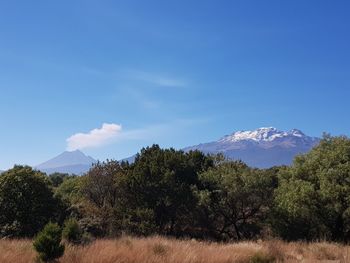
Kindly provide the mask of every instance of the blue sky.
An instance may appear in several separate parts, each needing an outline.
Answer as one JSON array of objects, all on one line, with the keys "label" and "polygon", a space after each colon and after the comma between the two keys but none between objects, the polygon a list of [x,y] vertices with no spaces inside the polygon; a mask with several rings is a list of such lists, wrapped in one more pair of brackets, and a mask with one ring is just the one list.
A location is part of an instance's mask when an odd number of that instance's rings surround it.
[{"label": "blue sky", "polygon": [[[66,150],[82,147],[83,151],[99,159],[128,157],[144,146],[157,143],[164,147],[172,146],[177,148],[217,139],[236,130],[254,129],[263,126],[273,126],[283,130],[299,128],[309,135],[319,136],[325,131],[335,135],[350,133],[349,113],[350,83],[350,1],[299,0],[293,1],[228,0],[216,1],[152,1],[96,1],[14,1],[0,1],[0,169],[7,169],[15,163],[35,165]],[[94,138],[87,146],[80,140]]]}]

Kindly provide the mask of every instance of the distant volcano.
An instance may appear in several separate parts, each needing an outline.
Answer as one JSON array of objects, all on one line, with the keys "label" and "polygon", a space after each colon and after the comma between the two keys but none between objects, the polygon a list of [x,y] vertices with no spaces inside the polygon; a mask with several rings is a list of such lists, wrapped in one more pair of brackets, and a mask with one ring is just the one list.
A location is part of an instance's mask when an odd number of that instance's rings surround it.
[{"label": "distant volcano", "polygon": [[290,131],[280,131],[272,127],[268,127],[250,131],[238,131],[223,137],[217,141],[196,145],[182,149],[185,151],[196,150],[211,154],[222,153],[229,159],[238,159],[243,161],[252,167],[263,168],[267,168],[278,165],[290,165],[296,155],[306,153],[319,143],[320,138],[312,137],[306,135],[302,132],[300,130],[294,129]]},{"label": "distant volcano", "polygon": [[74,174],[80,175],[88,171],[92,165],[96,160],[91,157],[86,155],[77,149],[76,151],[66,151],[55,157],[35,167],[35,169],[39,170],[48,174],[51,174],[56,172]]}]

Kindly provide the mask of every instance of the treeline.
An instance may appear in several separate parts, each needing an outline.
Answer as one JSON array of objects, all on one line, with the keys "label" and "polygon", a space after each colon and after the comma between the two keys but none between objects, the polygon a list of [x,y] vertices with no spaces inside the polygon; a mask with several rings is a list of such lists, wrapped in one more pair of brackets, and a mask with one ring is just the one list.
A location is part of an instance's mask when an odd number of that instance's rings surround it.
[{"label": "treeline", "polygon": [[146,236],[155,234],[178,237],[186,237],[225,241],[275,237],[287,240],[325,240],[345,242],[350,241],[350,139],[346,137],[333,137],[326,135],[317,147],[311,150],[308,154],[297,156],[291,166],[275,167],[268,169],[254,169],[239,161],[229,161],[220,156],[208,156],[197,151],[185,152],[172,149],[162,149],[156,145],[142,149],[132,164],[108,160],[94,165],[85,176],[72,176],[65,174],[55,174],[48,176],[27,166],[17,166],[0,175],[0,237],[33,237],[50,221],[61,225],[65,222],[79,228],[84,238],[105,237],[113,237],[125,234]]}]

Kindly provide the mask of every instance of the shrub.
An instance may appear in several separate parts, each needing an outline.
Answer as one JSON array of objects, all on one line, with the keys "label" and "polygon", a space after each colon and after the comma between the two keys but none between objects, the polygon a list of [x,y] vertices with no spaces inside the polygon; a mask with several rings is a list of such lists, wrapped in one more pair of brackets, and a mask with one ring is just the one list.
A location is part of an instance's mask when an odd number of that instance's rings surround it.
[{"label": "shrub", "polygon": [[271,263],[275,262],[275,258],[272,256],[265,254],[264,254],[260,252],[256,252],[258,253],[254,254],[250,260],[250,263]]},{"label": "shrub", "polygon": [[80,244],[87,245],[87,244],[91,243],[96,240],[91,234],[84,232],[82,232],[82,236],[81,239]]},{"label": "shrub", "polygon": [[53,223],[48,223],[41,232],[40,231],[34,241],[33,245],[35,249],[38,253],[39,258],[41,261],[48,262],[56,259],[62,256],[65,248],[63,244],[61,244],[61,237],[62,233],[61,229],[58,225]]},{"label": "shrub", "polygon": [[63,238],[69,242],[77,244],[81,242],[82,240],[82,234],[83,234],[78,222],[74,219],[69,219],[65,221],[63,232],[62,231]]},{"label": "shrub", "polygon": [[158,255],[162,255],[166,254],[167,250],[167,247],[165,245],[161,244],[156,244],[153,246],[153,250],[154,254]]}]

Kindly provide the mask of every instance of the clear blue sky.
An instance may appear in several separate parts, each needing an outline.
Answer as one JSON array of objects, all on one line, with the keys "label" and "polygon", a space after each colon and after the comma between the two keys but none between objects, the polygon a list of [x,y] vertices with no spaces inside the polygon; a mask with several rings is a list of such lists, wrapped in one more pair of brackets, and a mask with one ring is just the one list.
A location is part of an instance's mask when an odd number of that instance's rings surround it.
[{"label": "clear blue sky", "polygon": [[[162,1],[105,1],[101,0],[37,1],[12,1],[0,1],[0,169],[6,169],[17,163],[35,165],[52,157],[69,148],[68,138],[81,140],[88,139],[89,131],[102,128],[103,123],[116,124],[110,133],[96,130],[96,145],[88,145],[83,151],[99,159],[128,157],[144,146],[157,143],[164,147],[172,146],[176,148],[214,140],[235,130],[254,129],[263,126],[273,126],[283,130],[299,128],[309,135],[320,136],[324,130],[334,135],[350,133],[350,1],[297,0],[293,1],[230,0],[224,1]],[[101,143],[102,136],[111,137]]]}]

